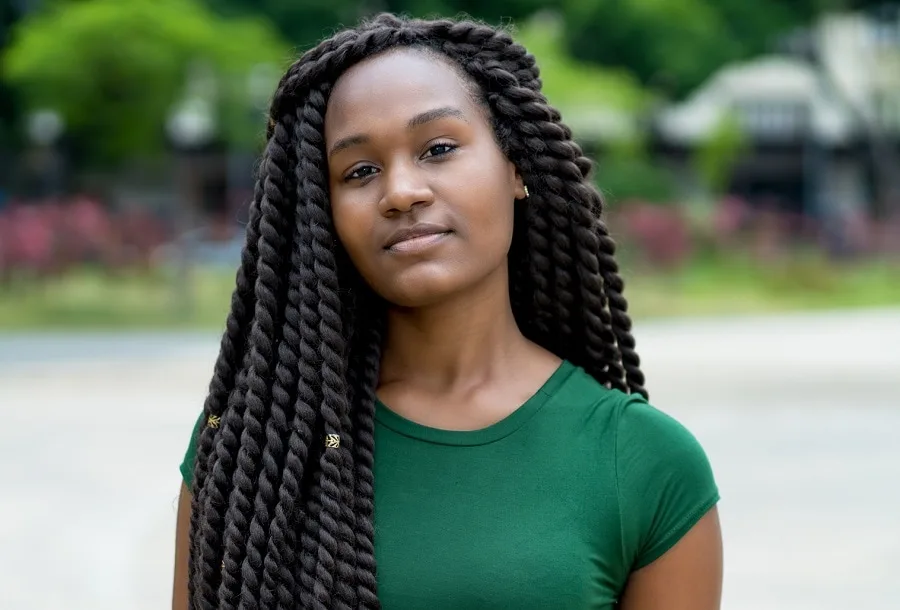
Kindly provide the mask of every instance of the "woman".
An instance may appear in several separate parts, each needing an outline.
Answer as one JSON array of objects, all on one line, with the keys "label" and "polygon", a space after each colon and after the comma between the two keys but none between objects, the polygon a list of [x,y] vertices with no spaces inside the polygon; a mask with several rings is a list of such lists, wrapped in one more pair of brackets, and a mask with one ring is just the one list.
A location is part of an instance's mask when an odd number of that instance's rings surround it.
[{"label": "woman", "polygon": [[542,94],[535,59],[505,33],[473,22],[403,20],[382,15],[354,30],[342,31],[305,54],[284,76],[274,96],[264,154],[231,309],[206,404],[183,463],[173,608],[566,609],[714,610],[719,604],[722,568],[716,485],[702,448],[684,427],[648,405],[611,239],[600,218],[600,197],[587,178],[591,166]]}]

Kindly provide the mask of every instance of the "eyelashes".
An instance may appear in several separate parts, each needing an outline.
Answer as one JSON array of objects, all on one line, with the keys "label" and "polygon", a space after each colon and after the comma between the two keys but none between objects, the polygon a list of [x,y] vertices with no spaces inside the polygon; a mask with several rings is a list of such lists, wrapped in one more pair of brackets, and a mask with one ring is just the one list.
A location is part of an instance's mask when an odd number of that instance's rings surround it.
[{"label": "eyelashes", "polygon": [[457,150],[458,146],[454,144],[447,142],[438,142],[429,147],[428,152],[430,153],[436,149],[447,149],[442,152],[429,155],[432,157],[446,156]]},{"label": "eyelashes", "polygon": [[[349,173],[344,179],[345,182],[350,182],[354,180],[363,180],[373,175],[375,170],[374,166],[366,165],[358,168]],[[373,173],[369,173],[370,170]]]},{"label": "eyelashes", "polygon": [[[455,153],[459,149],[458,145],[448,142],[436,142],[430,146],[422,157],[423,160],[430,159],[436,160],[448,157]],[[354,169],[344,177],[344,182],[361,181],[365,181],[375,175],[379,171],[378,168],[372,165],[363,165]]]}]

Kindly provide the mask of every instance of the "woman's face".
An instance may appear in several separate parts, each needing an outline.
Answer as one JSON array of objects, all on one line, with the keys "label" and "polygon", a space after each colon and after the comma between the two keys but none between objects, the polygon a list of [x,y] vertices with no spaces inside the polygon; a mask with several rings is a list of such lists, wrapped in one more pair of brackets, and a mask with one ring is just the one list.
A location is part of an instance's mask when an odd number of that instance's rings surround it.
[{"label": "woman's face", "polygon": [[515,199],[524,197],[523,184],[515,169],[497,145],[484,108],[475,102],[458,72],[448,64],[422,52],[406,49],[387,52],[352,67],[335,83],[325,116],[325,138],[333,219],[338,236],[356,268],[371,287],[390,303],[405,307],[419,307],[437,303],[500,274],[505,282],[507,258],[512,236]]}]

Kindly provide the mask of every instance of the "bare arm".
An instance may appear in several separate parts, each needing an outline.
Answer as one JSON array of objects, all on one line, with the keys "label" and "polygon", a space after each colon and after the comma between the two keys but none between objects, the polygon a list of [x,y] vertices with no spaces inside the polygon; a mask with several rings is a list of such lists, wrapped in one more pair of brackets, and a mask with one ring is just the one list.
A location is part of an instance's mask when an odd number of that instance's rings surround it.
[{"label": "bare arm", "polygon": [[188,572],[189,538],[190,519],[192,496],[186,485],[182,483],[178,504],[177,515],[174,572],[172,610],[188,610]]},{"label": "bare arm", "polygon": [[622,599],[621,610],[720,610],[723,572],[723,557],[721,529],[717,509],[713,508],[671,549],[657,560],[631,575]]}]

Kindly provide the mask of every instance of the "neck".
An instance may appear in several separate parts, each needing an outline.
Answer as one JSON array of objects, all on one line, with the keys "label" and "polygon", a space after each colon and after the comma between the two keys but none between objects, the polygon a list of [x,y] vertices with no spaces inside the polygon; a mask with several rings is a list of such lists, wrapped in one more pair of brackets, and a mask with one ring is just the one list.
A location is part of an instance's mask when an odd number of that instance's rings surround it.
[{"label": "neck", "polygon": [[434,391],[446,390],[492,376],[493,372],[505,367],[528,347],[528,341],[521,333],[515,321],[510,303],[507,274],[503,272],[501,277],[492,278],[470,291],[433,306],[413,309],[391,308],[388,312],[387,335],[382,358],[381,384],[415,379],[417,385],[425,386]]}]

